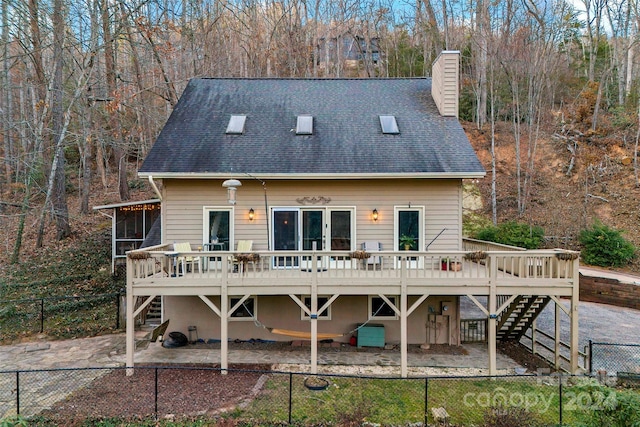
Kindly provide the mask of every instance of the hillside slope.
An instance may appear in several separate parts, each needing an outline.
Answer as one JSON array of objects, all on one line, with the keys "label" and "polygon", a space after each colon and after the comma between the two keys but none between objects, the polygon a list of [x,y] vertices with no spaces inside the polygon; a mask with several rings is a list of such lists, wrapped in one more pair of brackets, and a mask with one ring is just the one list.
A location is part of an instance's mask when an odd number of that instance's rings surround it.
[{"label": "hillside slope", "polygon": [[[534,156],[528,196],[523,214],[518,213],[518,191],[516,165],[515,144],[511,124],[501,123],[496,128],[496,201],[498,222],[516,220],[541,226],[545,231],[548,246],[579,250],[578,237],[580,230],[589,227],[597,219],[609,226],[623,231],[623,236],[640,247],[640,189],[636,184],[633,160],[633,145],[614,135],[605,137],[596,135],[578,138],[571,173],[567,173],[573,157],[565,139],[554,137],[555,133],[547,132],[540,135],[536,144],[531,146]],[[476,184],[482,196],[483,206],[481,213],[491,219],[491,133],[487,130],[480,131],[471,123],[465,123],[464,127],[477,153],[487,172],[487,176]],[[523,187],[529,145],[525,138],[521,139],[522,179]],[[627,268],[637,272],[640,265],[637,260]]]}]

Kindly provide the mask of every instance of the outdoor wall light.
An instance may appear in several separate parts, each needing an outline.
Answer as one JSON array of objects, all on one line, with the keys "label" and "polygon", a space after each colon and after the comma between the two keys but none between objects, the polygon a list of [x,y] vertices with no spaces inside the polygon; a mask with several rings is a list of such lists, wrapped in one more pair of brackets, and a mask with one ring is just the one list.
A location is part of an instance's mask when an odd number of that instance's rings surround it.
[{"label": "outdoor wall light", "polygon": [[248,213],[248,217],[250,221],[253,221],[254,219],[255,213],[253,208],[250,208],[249,212]]},{"label": "outdoor wall light", "polygon": [[373,209],[372,213],[372,217],[373,221],[377,221],[378,219],[378,213],[377,209]]},{"label": "outdoor wall light", "polygon": [[239,180],[233,179],[228,179],[223,182],[222,185],[225,188],[227,188],[228,196],[228,203],[232,205],[236,205],[236,193],[237,187],[243,186],[242,185],[242,184]]}]

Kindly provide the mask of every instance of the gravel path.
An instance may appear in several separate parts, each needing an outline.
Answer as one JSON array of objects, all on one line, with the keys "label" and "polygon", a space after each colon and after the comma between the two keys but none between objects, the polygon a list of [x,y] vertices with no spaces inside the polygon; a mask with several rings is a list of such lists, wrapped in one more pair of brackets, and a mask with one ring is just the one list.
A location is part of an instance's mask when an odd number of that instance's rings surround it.
[{"label": "gravel path", "polygon": [[[633,309],[580,301],[579,306],[579,343],[581,347],[588,345],[588,341],[624,343],[639,343],[638,331],[640,331],[640,311]],[[537,318],[537,328],[552,334],[554,330],[555,307],[551,302]],[[468,297],[461,297],[461,318],[481,318],[486,317]],[[562,312],[562,324],[561,331],[562,341],[569,340],[569,317]],[[478,298],[479,301],[486,304],[486,298]],[[569,307],[570,301],[563,301],[565,307]]]}]

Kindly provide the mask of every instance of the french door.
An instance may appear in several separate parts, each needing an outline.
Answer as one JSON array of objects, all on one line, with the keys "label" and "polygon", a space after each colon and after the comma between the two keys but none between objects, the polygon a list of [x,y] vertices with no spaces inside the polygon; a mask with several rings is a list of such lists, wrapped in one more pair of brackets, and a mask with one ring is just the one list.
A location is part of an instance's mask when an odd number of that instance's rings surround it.
[{"label": "french door", "polygon": [[[274,208],[272,212],[273,236],[273,250],[278,251],[312,251],[315,246],[315,251],[336,250],[352,250],[354,229],[353,220],[354,216],[353,209],[337,208]],[[314,260],[309,256],[296,257],[288,256],[274,257],[274,266],[285,268],[323,268],[330,267],[338,261],[332,258],[318,257]]]},{"label": "french door", "polygon": [[[206,251],[227,251],[234,250],[233,243],[234,239],[233,232],[233,208],[221,207],[205,207],[203,214],[203,249]],[[222,268],[223,262],[222,257],[208,257],[205,261],[205,268],[218,270]]]},{"label": "french door", "polygon": [[[410,254],[410,251],[421,251],[424,245],[423,235],[424,236],[423,226],[424,220],[424,207],[396,207],[395,210],[395,250],[402,251],[404,250],[409,251],[408,255]],[[407,256],[407,266],[413,268],[422,267],[423,263],[423,259],[417,256]],[[413,242],[406,247],[403,243],[406,239]]]}]

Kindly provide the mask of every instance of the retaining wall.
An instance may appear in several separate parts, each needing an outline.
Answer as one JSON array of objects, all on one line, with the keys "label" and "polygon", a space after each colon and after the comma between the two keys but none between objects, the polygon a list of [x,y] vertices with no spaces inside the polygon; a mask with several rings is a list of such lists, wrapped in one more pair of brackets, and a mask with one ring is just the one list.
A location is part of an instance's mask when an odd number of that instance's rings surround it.
[{"label": "retaining wall", "polygon": [[580,294],[579,299],[583,301],[600,303],[640,310],[640,286],[630,283],[623,283],[616,279],[580,275]]}]

